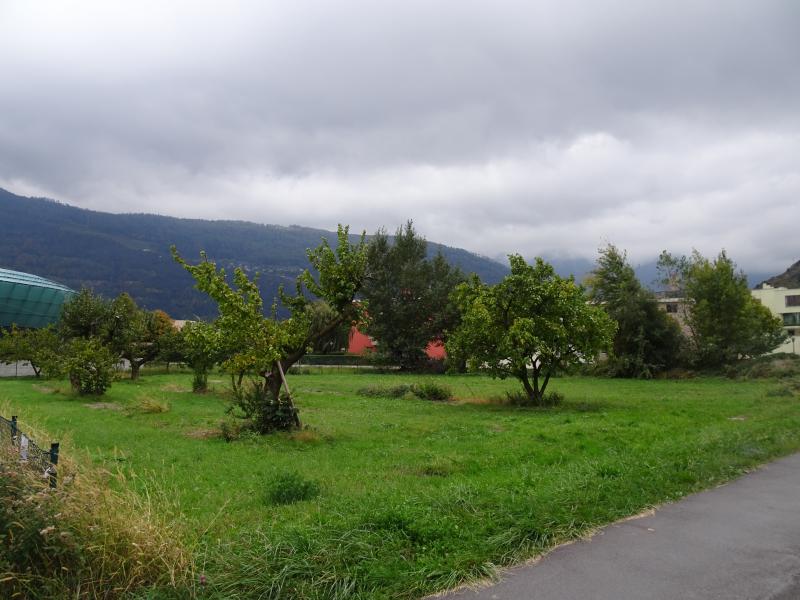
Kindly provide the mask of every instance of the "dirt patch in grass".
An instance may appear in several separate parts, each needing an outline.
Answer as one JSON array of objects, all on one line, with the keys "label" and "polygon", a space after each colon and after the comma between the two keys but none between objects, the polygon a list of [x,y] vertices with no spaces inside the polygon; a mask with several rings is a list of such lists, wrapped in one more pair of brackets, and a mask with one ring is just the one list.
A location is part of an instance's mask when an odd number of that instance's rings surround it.
[{"label": "dirt patch in grass", "polygon": [[194,439],[212,439],[221,437],[222,433],[218,428],[211,428],[209,429],[197,429],[186,432],[185,436]]},{"label": "dirt patch in grass", "polygon": [[453,400],[453,404],[462,404],[485,405],[496,405],[505,403],[505,399],[501,398],[493,397],[473,397],[471,398],[457,398]]},{"label": "dirt patch in grass", "polygon": [[84,404],[85,407],[96,410],[108,410],[119,411],[124,410],[122,406],[116,403],[110,402],[96,402],[94,403],[90,403]]},{"label": "dirt patch in grass", "polygon": [[32,389],[38,392],[46,394],[55,394],[60,392],[59,388],[54,388],[38,384],[32,385]]},{"label": "dirt patch in grass", "polygon": [[160,387],[161,391],[177,393],[187,393],[191,391],[191,390],[184,386],[179,385],[174,383],[169,383]]}]

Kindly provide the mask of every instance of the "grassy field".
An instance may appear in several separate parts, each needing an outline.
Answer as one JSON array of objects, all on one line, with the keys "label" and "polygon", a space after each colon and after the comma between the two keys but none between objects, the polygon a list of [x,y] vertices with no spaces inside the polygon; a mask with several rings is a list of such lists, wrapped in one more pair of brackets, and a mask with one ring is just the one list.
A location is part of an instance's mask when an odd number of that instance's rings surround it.
[{"label": "grassy field", "polygon": [[[682,381],[635,381],[561,377],[550,384],[567,399],[561,406],[547,409],[518,408],[494,402],[517,384],[473,376],[438,376],[434,380],[452,388],[456,401],[439,403],[410,398],[366,398],[356,393],[362,387],[426,381],[422,376],[328,373],[290,377],[306,429],[301,432],[227,442],[216,435],[226,406],[224,379],[214,380],[218,393],[192,395],[189,375],[150,375],[137,382],[120,381],[99,401],[69,395],[66,383],[0,379],[0,403],[5,417],[11,412],[66,442],[62,449],[110,470],[121,470],[132,489],[151,498],[158,510],[176,522],[176,537],[194,550],[198,573],[205,573],[209,585],[197,593],[203,597],[412,598],[494,574],[496,567],[524,559],[601,525],[729,479],[755,465],[800,448],[800,400],[773,380],[741,381],[708,378]],[[281,481],[293,476],[319,488],[318,496],[291,504],[278,504],[268,493]]]}]

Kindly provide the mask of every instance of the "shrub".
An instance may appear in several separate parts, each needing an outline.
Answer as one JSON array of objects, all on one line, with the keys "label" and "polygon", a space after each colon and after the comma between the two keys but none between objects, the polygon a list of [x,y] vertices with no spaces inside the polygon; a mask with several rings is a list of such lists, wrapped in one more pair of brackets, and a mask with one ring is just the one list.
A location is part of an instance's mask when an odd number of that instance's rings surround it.
[{"label": "shrub", "polygon": [[297,472],[285,472],[278,475],[270,484],[267,490],[266,496],[266,500],[269,504],[280,505],[291,504],[300,501],[309,500],[319,495],[321,489],[319,483],[313,480],[307,479]]},{"label": "shrub", "polygon": [[238,408],[241,412],[241,417],[248,422],[246,426],[262,434],[278,431],[286,431],[296,428],[298,421],[297,410],[288,394],[281,392],[276,402],[269,389],[258,381],[254,380],[246,383],[234,391],[233,409]]},{"label": "shrub", "polygon": [[62,359],[62,368],[69,380],[73,390],[81,395],[102,395],[111,385],[113,379],[115,360],[108,348],[103,345],[99,340],[78,338],[73,340],[68,344],[66,353]]},{"label": "shrub", "polygon": [[775,353],[741,361],[726,368],[725,373],[728,377],[749,379],[758,378],[788,378],[800,376],[800,357],[794,354],[782,353]]},{"label": "shrub", "polygon": [[791,397],[795,393],[791,387],[784,385],[779,387],[768,390],[765,394],[765,396],[770,397]]},{"label": "shrub", "polygon": [[426,382],[417,384],[400,384],[393,386],[369,386],[361,388],[357,391],[358,395],[369,397],[377,397],[400,398],[411,395],[424,400],[439,401],[446,401],[453,397],[452,392],[449,387],[433,382]]},{"label": "shrub", "polygon": [[357,391],[358,395],[369,397],[377,397],[400,398],[412,392],[412,386],[407,384],[401,384],[393,386],[384,386],[374,385],[361,388]]},{"label": "shrub", "polygon": [[412,385],[412,392],[421,399],[435,401],[445,401],[450,400],[453,396],[451,389],[449,387],[433,382],[425,382],[423,383]]},{"label": "shrub", "polygon": [[225,420],[220,422],[219,429],[221,435],[225,441],[230,442],[238,440],[249,427],[248,423],[237,420]]}]

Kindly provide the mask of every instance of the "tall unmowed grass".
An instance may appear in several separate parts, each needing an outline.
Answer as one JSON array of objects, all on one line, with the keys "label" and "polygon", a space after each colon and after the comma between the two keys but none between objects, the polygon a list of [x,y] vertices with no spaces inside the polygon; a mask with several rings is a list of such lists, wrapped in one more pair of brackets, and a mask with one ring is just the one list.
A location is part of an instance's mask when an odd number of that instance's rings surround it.
[{"label": "tall unmowed grass", "polygon": [[[114,475],[85,467],[71,458],[69,448],[63,446],[58,468],[59,480],[56,488],[50,488],[48,478],[43,478],[41,471],[21,462],[15,448],[5,440],[0,444],[0,597],[38,600],[58,598],[91,599],[129,598],[139,594],[166,597],[190,597],[192,593],[193,570],[190,554],[179,542],[175,523],[168,523],[158,515],[151,498],[134,493],[123,486],[112,486]],[[34,433],[35,439],[48,439],[43,435]]]}]

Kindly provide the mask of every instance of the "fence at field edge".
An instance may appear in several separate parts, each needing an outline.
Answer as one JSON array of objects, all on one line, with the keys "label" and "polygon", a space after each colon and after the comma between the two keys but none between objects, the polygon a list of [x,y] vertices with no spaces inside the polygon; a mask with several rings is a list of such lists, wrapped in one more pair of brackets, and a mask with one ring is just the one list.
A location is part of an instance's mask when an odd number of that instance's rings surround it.
[{"label": "fence at field edge", "polygon": [[59,442],[51,443],[49,451],[43,449],[29,436],[18,428],[17,416],[13,415],[10,420],[0,416],[0,439],[5,442],[10,442],[14,450],[19,456],[20,464],[26,464],[41,471],[44,477],[49,478],[50,487],[55,488],[57,483],[57,468],[59,453]]}]

